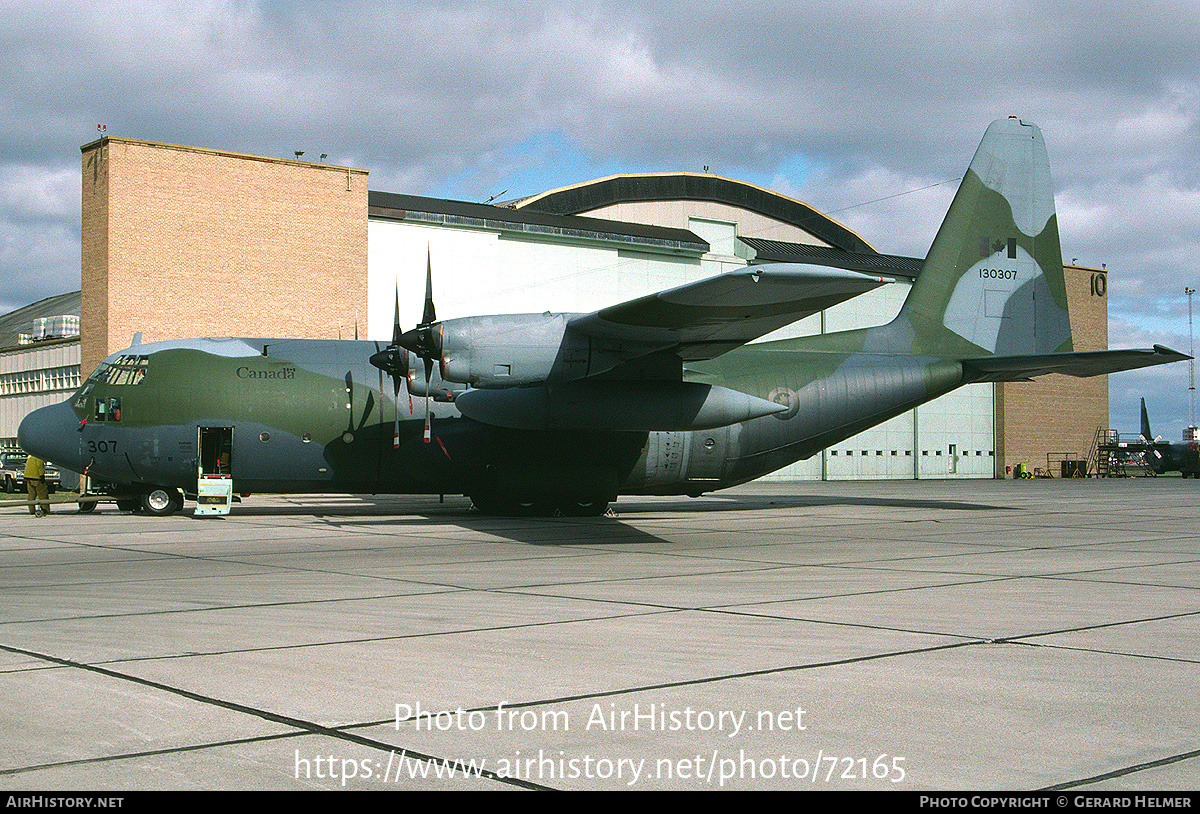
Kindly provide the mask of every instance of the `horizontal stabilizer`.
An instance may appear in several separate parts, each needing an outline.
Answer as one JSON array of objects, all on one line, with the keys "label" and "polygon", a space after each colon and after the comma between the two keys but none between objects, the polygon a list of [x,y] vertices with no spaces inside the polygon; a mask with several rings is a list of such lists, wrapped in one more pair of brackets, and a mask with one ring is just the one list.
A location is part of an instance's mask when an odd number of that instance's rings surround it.
[{"label": "horizontal stabilizer", "polygon": [[1046,354],[1026,356],[999,356],[963,360],[964,379],[969,383],[985,382],[1025,381],[1040,375],[1055,373],[1080,377],[1088,377],[1189,359],[1187,355],[1156,344],[1152,349],[1136,349]]},{"label": "horizontal stabilizer", "polygon": [[628,342],[660,349],[673,349],[685,362],[713,358],[798,320],[880,286],[889,281],[885,278],[836,268],[799,264],[769,264],[720,275],[575,317],[569,327],[591,337]]}]

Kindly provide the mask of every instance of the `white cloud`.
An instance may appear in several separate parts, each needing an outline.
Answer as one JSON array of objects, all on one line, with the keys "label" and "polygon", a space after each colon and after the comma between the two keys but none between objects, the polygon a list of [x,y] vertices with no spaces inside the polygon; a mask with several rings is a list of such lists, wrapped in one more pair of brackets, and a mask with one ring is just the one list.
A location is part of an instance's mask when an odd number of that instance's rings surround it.
[{"label": "white cloud", "polygon": [[10,217],[23,220],[33,219],[54,220],[78,219],[81,201],[81,187],[80,170],[75,168],[17,165],[0,165],[0,206]]}]

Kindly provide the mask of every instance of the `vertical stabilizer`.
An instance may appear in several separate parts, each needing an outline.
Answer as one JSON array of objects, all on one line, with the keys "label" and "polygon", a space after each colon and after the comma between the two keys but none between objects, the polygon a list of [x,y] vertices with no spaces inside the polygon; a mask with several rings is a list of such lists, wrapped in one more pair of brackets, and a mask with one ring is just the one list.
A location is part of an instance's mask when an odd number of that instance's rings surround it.
[{"label": "vertical stabilizer", "polygon": [[1143,440],[1148,443],[1152,443],[1154,439],[1150,426],[1145,398],[1141,398],[1141,435]]},{"label": "vertical stabilizer", "polygon": [[1048,157],[1041,132],[1035,125],[1012,118],[992,122],[977,150],[898,319],[910,321],[914,332],[914,352],[964,358],[991,355],[1004,356],[1072,351],[1065,285]]}]

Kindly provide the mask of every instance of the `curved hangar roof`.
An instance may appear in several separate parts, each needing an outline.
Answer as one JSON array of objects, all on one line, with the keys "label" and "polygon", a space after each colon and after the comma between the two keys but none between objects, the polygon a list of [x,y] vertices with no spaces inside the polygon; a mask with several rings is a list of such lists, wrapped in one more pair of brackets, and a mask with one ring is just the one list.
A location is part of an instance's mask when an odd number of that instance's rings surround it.
[{"label": "curved hangar roof", "polygon": [[514,208],[560,215],[576,215],[623,203],[677,200],[700,200],[724,204],[744,209],[797,226],[840,251],[875,255],[877,251],[854,232],[804,203],[749,183],[705,173],[649,173],[615,175],[554,190],[510,203]]}]

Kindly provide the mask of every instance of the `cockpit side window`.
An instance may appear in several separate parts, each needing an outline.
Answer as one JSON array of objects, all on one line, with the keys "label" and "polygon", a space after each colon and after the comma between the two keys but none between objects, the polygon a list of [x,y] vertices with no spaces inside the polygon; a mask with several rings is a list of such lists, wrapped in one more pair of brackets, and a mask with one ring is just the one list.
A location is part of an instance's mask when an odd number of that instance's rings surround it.
[{"label": "cockpit side window", "polygon": [[94,421],[121,421],[121,399],[118,397],[99,397],[95,399]]},{"label": "cockpit side window", "polygon": [[90,379],[81,387],[76,396],[73,407],[80,409],[86,409],[88,398],[94,386],[94,382]]}]

